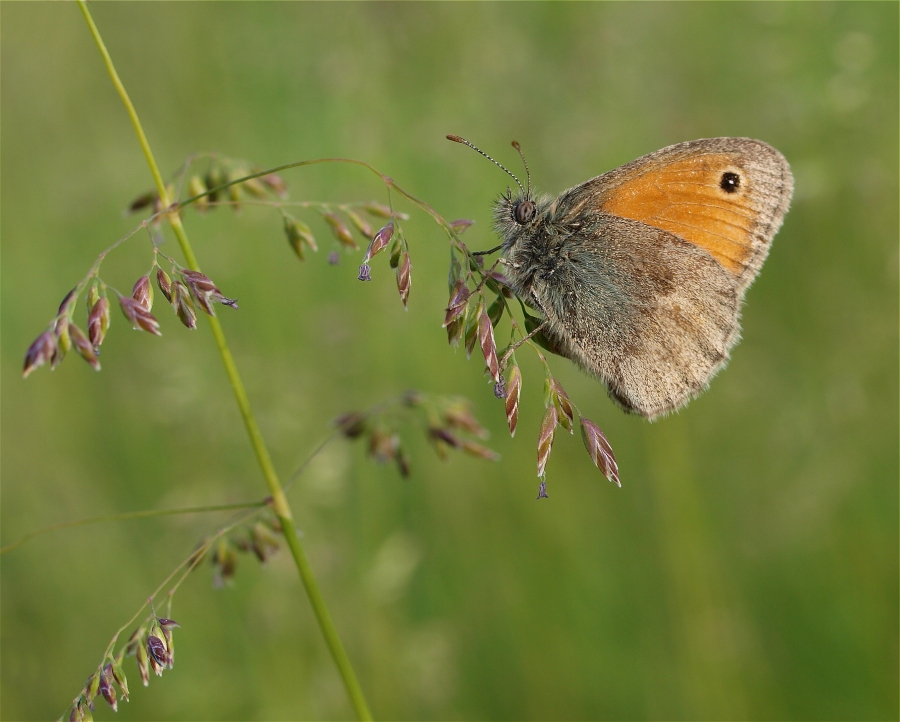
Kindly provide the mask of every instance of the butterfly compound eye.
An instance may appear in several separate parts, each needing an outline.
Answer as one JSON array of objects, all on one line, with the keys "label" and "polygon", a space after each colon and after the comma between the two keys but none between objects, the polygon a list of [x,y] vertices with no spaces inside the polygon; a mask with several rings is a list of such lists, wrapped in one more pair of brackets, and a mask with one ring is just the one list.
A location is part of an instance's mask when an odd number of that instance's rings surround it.
[{"label": "butterfly compound eye", "polygon": [[514,216],[515,220],[518,224],[523,225],[531,221],[535,215],[535,204],[530,200],[525,200],[515,205],[514,210]]}]

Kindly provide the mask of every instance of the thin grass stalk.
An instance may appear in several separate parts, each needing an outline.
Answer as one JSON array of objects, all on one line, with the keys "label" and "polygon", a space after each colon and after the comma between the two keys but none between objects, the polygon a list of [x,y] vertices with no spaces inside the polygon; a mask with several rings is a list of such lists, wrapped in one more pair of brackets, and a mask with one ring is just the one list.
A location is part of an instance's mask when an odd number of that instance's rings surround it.
[{"label": "thin grass stalk", "polygon": [[249,502],[158,510],[146,510],[105,515],[96,517],[59,523],[29,532],[15,542],[0,548],[0,556],[15,549],[36,537],[53,531],[114,521],[120,521],[140,518],[201,513],[229,510],[236,510],[266,506],[266,501]]},{"label": "thin grass stalk", "polygon": [[[371,714],[348,657],[330,615],[304,550],[297,535],[290,508],[254,416],[243,384],[218,319],[212,316],[205,316],[209,323],[250,440],[270,493],[273,510],[280,520],[285,538],[290,549],[308,597],[327,645],[338,668],[357,716],[361,720],[372,720]],[[151,172],[163,206],[167,207],[172,203],[136,111],[116,71],[110,55],[84,1],[77,1],[101,55],[105,66],[129,116]],[[190,269],[199,271],[199,266],[177,211],[168,213],[168,218]]]}]

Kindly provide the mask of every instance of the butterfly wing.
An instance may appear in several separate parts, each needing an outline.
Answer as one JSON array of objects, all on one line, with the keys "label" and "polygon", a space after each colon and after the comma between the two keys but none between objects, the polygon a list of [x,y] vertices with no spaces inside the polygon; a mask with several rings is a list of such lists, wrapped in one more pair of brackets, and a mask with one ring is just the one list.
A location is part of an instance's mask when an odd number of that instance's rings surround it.
[{"label": "butterfly wing", "polygon": [[742,294],[756,277],[787,211],[793,191],[793,178],[788,163],[781,153],[761,141],[744,138],[716,138],[686,142],[664,148],[595,178],[563,194],[557,204],[557,217],[561,220],[594,211],[634,220],[677,236],[710,254],[734,279],[738,292]]},{"label": "butterfly wing", "polygon": [[[745,291],[757,275],[790,203],[794,182],[787,162],[777,150],[760,141],[741,138],[715,138],[672,145],[600,176],[562,194],[552,205],[533,237],[543,239],[537,261],[517,265],[519,269],[530,269],[526,285],[548,319],[548,334],[565,355],[605,382],[612,397],[624,408],[652,419],[671,412],[701,392],[726,361],[739,336],[739,313]],[[517,274],[516,261],[523,249],[514,248],[510,257]]]},{"label": "butterfly wing", "polygon": [[547,334],[564,355],[604,382],[612,398],[627,410],[653,419],[673,411],[704,390],[713,375],[727,363],[729,351],[739,337],[738,319],[740,300],[731,276],[706,252],[672,234],[634,220],[594,213],[583,217],[576,233],[569,235],[553,255],[553,263],[534,274],[530,290],[548,320]]}]

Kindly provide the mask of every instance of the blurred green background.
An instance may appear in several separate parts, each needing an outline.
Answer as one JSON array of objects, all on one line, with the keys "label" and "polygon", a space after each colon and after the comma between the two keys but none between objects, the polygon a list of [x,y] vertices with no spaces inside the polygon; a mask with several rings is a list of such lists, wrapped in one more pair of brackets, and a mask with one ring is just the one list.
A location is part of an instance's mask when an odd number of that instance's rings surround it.
[{"label": "blurred green background", "polygon": [[[195,151],[215,151],[269,166],[315,157],[342,156],[369,161],[446,217],[477,220],[464,239],[474,248],[491,248],[490,205],[510,181],[498,170],[443,135],[457,132],[518,170],[512,139],[522,142],[538,189],[554,193],[670,143],[725,134],[761,138],[783,151],[796,172],[796,198],[743,314],[744,339],[709,391],[676,416],[652,425],[616,410],[599,384],[559,357],[551,366],[575,402],[606,431],[620,462],[622,490],[603,480],[575,437],[559,437],[548,467],[549,501],[536,502],[535,447],[542,409],[542,369],[531,353],[520,353],[524,384],[519,432],[513,440],[479,362],[448,348],[441,324],[446,298],[447,240],[419,211],[406,225],[414,269],[409,313],[404,313],[385,257],[376,258],[370,285],[355,280],[360,253],[328,266],[328,231],[309,215],[323,249],[301,264],[284,241],[278,212],[255,208],[185,219],[202,267],[241,308],[219,312],[278,469],[286,476],[328,432],[330,419],[411,389],[470,397],[504,459],[496,464],[456,456],[443,464],[411,428],[412,479],[366,461],[362,448],[339,441],[324,452],[290,494],[318,579],[378,719],[898,719],[898,6],[862,3],[365,4],[94,3],[92,10],[166,175]],[[136,225],[121,209],[152,185],[133,133],[76,5],[2,3],[2,544],[44,525],[108,513],[260,498],[265,491],[205,322],[192,334],[162,312],[163,338],[132,333],[116,310],[98,375],[76,358],[21,380],[23,352],[102,249]],[[1,717],[44,720],[61,714],[99,660],[109,639],[164,577],[224,515],[106,524],[46,535],[2,557]],[[348,718],[351,710],[286,553],[264,567],[243,556],[234,587],[216,590],[207,564],[175,596],[179,664],[144,690],[129,660],[132,697],[121,718],[202,720]],[[377,178],[351,166],[320,166],[285,173],[294,200],[386,200]],[[124,291],[150,264],[147,240],[139,235],[105,262],[102,277]],[[97,719],[115,717],[101,702]]]}]

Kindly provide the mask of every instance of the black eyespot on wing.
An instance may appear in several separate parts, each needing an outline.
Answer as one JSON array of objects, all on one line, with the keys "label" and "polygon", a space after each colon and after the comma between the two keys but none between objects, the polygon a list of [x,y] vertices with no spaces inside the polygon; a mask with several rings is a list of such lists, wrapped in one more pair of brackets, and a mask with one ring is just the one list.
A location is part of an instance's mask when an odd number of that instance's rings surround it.
[{"label": "black eyespot on wing", "polygon": [[739,175],[733,172],[724,172],[720,181],[720,187],[727,193],[734,193],[739,189],[741,180]]},{"label": "black eyespot on wing", "polygon": [[534,203],[530,200],[525,200],[516,204],[513,211],[514,220],[521,225],[528,223],[534,218],[536,210]]}]

